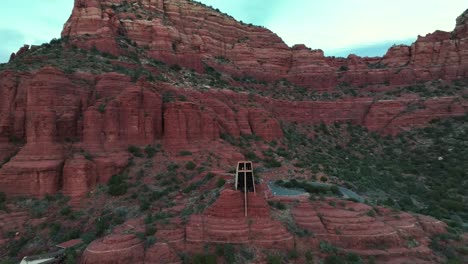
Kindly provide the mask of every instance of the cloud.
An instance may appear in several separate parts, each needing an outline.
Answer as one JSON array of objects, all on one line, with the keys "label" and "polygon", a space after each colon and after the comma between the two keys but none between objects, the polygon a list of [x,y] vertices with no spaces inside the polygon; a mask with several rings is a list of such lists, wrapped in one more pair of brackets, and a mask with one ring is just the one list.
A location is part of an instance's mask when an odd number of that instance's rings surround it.
[{"label": "cloud", "polygon": [[276,14],[276,10],[281,6],[281,1],[238,0],[234,1],[218,0],[200,0],[203,4],[219,9],[223,12],[233,16],[236,20],[263,26]]},{"label": "cloud", "polygon": [[16,0],[14,1],[2,1],[0,11],[0,36],[1,40],[0,47],[0,62],[4,62],[8,61],[10,54],[17,51],[23,44],[39,45],[45,42],[49,42],[52,38],[59,38],[63,25],[69,16],[73,6],[73,0],[49,0],[45,1],[29,0]]},{"label": "cloud", "polygon": [[385,41],[374,43],[363,44],[344,47],[345,48],[331,49],[325,49],[324,52],[326,56],[346,57],[350,54],[354,54],[358,55],[362,57],[370,57],[381,56],[385,55],[390,47],[396,44],[402,44],[409,45],[413,43],[417,38],[408,38],[410,39],[405,39],[397,41]]},{"label": "cloud", "polygon": [[[1,29],[0,27],[0,36],[2,36],[2,42],[0,48],[0,63],[8,61],[10,57],[11,53],[16,52],[26,41],[27,37],[21,32],[16,30],[8,29]],[[19,43],[23,43],[23,44],[19,44]]]},{"label": "cloud", "polygon": [[[363,56],[372,56],[382,53],[395,42],[390,40],[386,45],[388,39],[403,40],[432,32],[437,29],[449,31],[454,28],[455,20],[466,8],[466,0],[451,0],[449,6],[445,1],[435,0],[400,0],[386,1],[364,0],[332,0],[322,1],[300,0],[198,0],[205,4],[213,6],[243,22],[264,26],[276,33],[290,46],[302,43],[312,48],[321,48],[328,54],[347,56],[346,52],[356,53]],[[41,44],[59,36],[63,25],[70,15],[74,0],[23,0],[7,1],[0,2],[0,62],[6,61],[11,52],[15,51],[24,44]],[[4,31],[10,31],[8,36]]]}]

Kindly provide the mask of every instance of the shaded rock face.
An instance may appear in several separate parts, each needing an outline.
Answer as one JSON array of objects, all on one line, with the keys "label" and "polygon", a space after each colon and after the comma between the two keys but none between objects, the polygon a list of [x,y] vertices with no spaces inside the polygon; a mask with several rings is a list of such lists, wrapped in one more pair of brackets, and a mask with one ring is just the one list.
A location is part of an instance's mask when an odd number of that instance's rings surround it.
[{"label": "shaded rock face", "polygon": [[[420,38],[410,46],[398,46],[391,48],[383,58],[361,58],[353,55],[345,59],[325,57],[322,50],[310,50],[302,44],[289,48],[277,35],[266,29],[242,24],[229,17],[197,3],[185,0],[170,1],[164,0],[152,1],[148,0],[112,1],[76,0],[72,15],[64,26],[62,36],[70,36],[76,45],[87,48],[95,47],[102,51],[117,54],[125,53],[116,40],[123,38],[133,41],[139,46],[147,48],[147,55],[170,64],[179,64],[202,72],[204,63],[234,76],[250,76],[263,80],[271,81],[285,78],[299,86],[319,90],[328,90],[343,82],[356,85],[388,83],[398,85],[443,78],[449,80],[466,77],[468,73],[467,54],[468,49],[466,12],[457,19],[457,23],[453,33],[438,31]],[[216,58],[222,58],[226,63],[218,64]],[[347,70],[341,71],[344,66]]]},{"label": "shaded rock face", "polygon": [[[3,189],[6,193],[18,195],[29,195],[42,196],[46,194],[52,194],[58,191],[60,182],[60,176],[63,163],[63,152],[62,145],[58,144],[57,141],[59,136],[58,127],[63,126],[64,129],[71,128],[71,133],[77,130],[70,123],[79,101],[72,97],[73,93],[70,81],[66,78],[58,71],[52,68],[43,68],[31,81],[27,89],[25,107],[25,131],[27,143],[23,148],[10,162],[3,166],[0,172],[0,181]],[[69,87],[68,89],[61,89],[62,86]]]},{"label": "shaded rock face", "polygon": [[[341,248],[355,252],[360,255],[375,255],[379,261],[386,261],[400,257],[415,257],[420,261],[434,261],[432,253],[428,246],[430,242],[427,237],[446,232],[446,224],[436,219],[402,212],[398,213],[386,208],[378,208],[377,212],[370,214],[374,209],[368,205],[346,201],[339,202],[340,206],[330,206],[330,201],[326,202],[314,201],[316,202],[302,202],[292,210],[292,215],[298,226],[311,232],[317,237],[311,240],[300,241],[306,245],[315,243],[314,239],[326,241]],[[407,247],[410,240],[414,247]]]},{"label": "shaded rock face", "polygon": [[[97,151],[107,150],[108,151],[121,149],[131,144],[139,145],[152,144],[157,138],[161,138],[162,132],[162,102],[161,97],[157,94],[142,90],[142,88],[133,86],[127,82],[128,87],[114,100],[110,102],[101,102],[97,105],[88,109],[84,112],[83,131],[83,142],[86,149]],[[99,89],[103,81],[101,81],[96,88]]]}]

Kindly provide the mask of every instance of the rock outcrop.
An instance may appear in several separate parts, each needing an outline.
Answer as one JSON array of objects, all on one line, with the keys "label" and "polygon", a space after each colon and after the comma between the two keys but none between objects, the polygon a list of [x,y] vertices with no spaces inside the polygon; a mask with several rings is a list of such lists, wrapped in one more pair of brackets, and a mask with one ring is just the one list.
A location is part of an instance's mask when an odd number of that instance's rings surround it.
[{"label": "rock outcrop", "polygon": [[106,263],[117,263],[121,264],[128,263],[145,263],[144,261],[145,255],[143,242],[133,234],[121,235],[110,235],[98,240],[92,242],[86,249],[83,254],[81,262],[83,264]]},{"label": "rock outcrop", "polygon": [[260,194],[248,193],[248,217],[244,217],[244,195],[241,191],[223,190],[220,195],[217,201],[200,215],[192,215],[186,228],[186,240],[190,243],[224,243],[243,244],[254,243],[266,248],[274,248],[283,249],[292,248],[294,244],[294,238],[281,223],[271,218],[269,211],[269,206]]},{"label": "rock outcrop", "polygon": [[176,264],[181,264],[182,262],[175,252],[168,244],[164,243],[156,243],[156,244],[152,246],[148,249],[147,250],[145,254],[145,264],[155,264],[159,263]]},{"label": "rock outcrop", "polygon": [[[382,260],[386,260],[401,257],[412,257],[428,261],[434,257],[428,247],[429,241],[427,237],[438,234],[445,233],[446,224],[430,217],[414,216],[410,214],[393,212],[389,209],[380,207],[376,210],[368,205],[346,201],[330,201],[321,202],[302,202],[291,211],[298,226],[312,232],[317,239],[325,241],[349,251],[355,252],[362,256],[370,255],[375,256]],[[335,206],[329,205],[333,203]]]},{"label": "rock outcrop", "polygon": [[[461,116],[468,112],[466,87],[461,87],[468,77],[468,13],[466,11],[458,19],[454,32],[437,31],[419,38],[410,46],[394,46],[382,58],[363,58],[350,54],[347,58],[326,57],[322,50],[312,50],[303,45],[288,46],[270,30],[237,22],[231,17],[191,0],[76,0],[71,15],[62,32],[63,39],[42,47],[25,46],[11,56],[11,63],[0,72],[0,191],[9,196],[34,196],[40,198],[60,191],[70,198],[72,207],[88,206],[92,199],[84,199],[97,184],[106,184],[113,175],[129,171],[128,186],[133,190],[140,182],[142,193],[121,199],[132,206],[139,197],[142,212],[146,210],[151,221],[153,212],[169,221],[153,221],[157,232],[145,242],[134,234],[146,234],[142,217],[113,228],[112,233],[93,242],[84,250],[81,263],[181,263],[178,252],[199,253],[206,243],[252,245],[267,249],[298,250],[318,249],[321,240],[363,256],[375,256],[382,261],[431,262],[434,257],[428,237],[446,232],[446,224],[429,217],[395,212],[335,198],[326,201],[299,200],[290,197],[284,200],[290,204],[281,215],[268,204],[261,186],[257,194],[247,193],[248,217],[244,216],[244,193],[225,189],[220,192],[218,199],[201,213],[191,215],[186,225],[179,216],[186,214],[183,203],[226,183],[219,178],[216,184],[202,170],[210,171],[211,176],[249,155],[244,147],[247,143],[266,161],[271,145],[285,149],[282,123],[312,124],[350,122],[387,136],[428,124],[432,119]],[[45,223],[49,218],[28,221],[28,212],[0,212],[0,246],[7,243],[6,232]],[[133,146],[161,151],[143,162],[137,157],[129,163]],[[190,166],[181,167],[174,176],[171,161],[198,162],[194,171]],[[286,172],[291,176],[293,160],[280,169],[268,169],[266,177]],[[405,92],[420,81],[438,91]],[[144,192],[151,191],[151,206],[143,210]],[[153,202],[153,197],[168,193],[169,199]],[[98,70],[66,63],[76,60]],[[162,185],[157,188],[148,187],[153,179]],[[320,93],[326,91],[341,92],[330,97]],[[162,190],[163,181],[172,185]],[[68,58],[63,53],[76,55],[76,58]],[[307,174],[308,168],[303,168],[300,174]],[[185,192],[196,186],[197,191]],[[141,169],[134,178],[136,168]]]},{"label": "rock outcrop", "polygon": [[[423,100],[418,98],[397,98],[393,100],[378,100],[366,97],[341,99],[334,101],[297,101],[277,100],[266,97],[252,97],[247,94],[224,90],[186,92],[184,97],[186,101],[164,102],[162,98],[163,90],[148,89],[142,84],[136,84],[124,75],[113,73],[96,76],[79,74],[67,75],[50,66],[33,73],[17,73],[6,71],[1,73],[0,88],[2,104],[0,110],[0,147],[4,158],[19,151],[14,157],[0,168],[0,190],[10,195],[30,195],[41,196],[54,193],[63,188],[67,194],[77,198],[85,194],[96,183],[106,183],[109,178],[125,167],[129,156],[124,153],[129,145],[143,146],[161,142],[167,151],[176,151],[199,148],[220,140],[223,135],[229,135],[235,138],[244,135],[256,135],[267,141],[282,139],[281,121],[311,124],[342,122],[348,121],[365,126],[370,130],[393,135],[416,126],[423,126],[433,119],[463,115],[467,112],[468,102],[457,97],[442,97]],[[87,161],[64,155],[69,151],[82,156],[87,156]],[[13,138],[27,143],[20,148],[8,141]],[[169,85],[161,85],[158,89],[178,90]]]},{"label": "rock outcrop", "polygon": [[266,29],[240,23],[228,16],[195,2],[184,0],[170,1],[164,0],[152,1],[148,0],[112,1],[76,0],[72,15],[64,27],[62,36],[71,37],[76,45],[87,48],[95,47],[99,50],[115,54],[128,52],[120,47],[119,39],[127,39],[141,47],[145,47],[147,55],[170,64],[179,64],[202,72],[206,64],[235,76],[251,76],[261,80],[273,81],[285,78],[297,85],[315,90],[328,90],[341,83],[349,83],[357,86],[388,83],[398,85],[438,79],[450,80],[467,77],[468,71],[467,57],[468,43],[466,31],[467,25],[466,12],[458,18],[455,30],[451,33],[438,31],[420,38],[410,46],[398,46],[391,48],[383,58],[361,58],[352,55],[346,59],[325,57],[322,50],[310,50],[302,44],[289,48],[277,35]]},{"label": "rock outcrop", "polygon": [[[131,145],[143,146],[161,143],[168,152],[206,148],[219,149],[221,139],[237,138],[243,135],[255,135],[269,142],[283,138],[281,122],[294,122],[310,124],[341,122],[349,121],[380,133],[393,135],[416,126],[423,126],[433,119],[463,115],[468,111],[468,104],[464,97],[454,96],[428,98],[401,97],[390,100],[380,100],[369,97],[350,97],[326,101],[296,101],[282,100],[223,89],[180,89],[180,84],[157,81],[151,82],[117,73],[66,73],[56,68],[47,66],[31,72],[17,72],[8,70],[0,72],[0,191],[10,195],[30,195],[41,197],[62,190],[76,202],[98,183],[106,183],[110,177],[126,167],[129,156],[125,150]],[[136,54],[140,56],[192,68],[199,72],[214,68],[225,75],[242,78],[253,77],[267,82],[285,79],[308,90],[328,90],[341,83],[356,85],[388,84],[391,90],[393,85],[410,84],[420,81],[444,79],[453,80],[467,77],[468,53],[466,12],[458,18],[455,30],[450,33],[438,31],[419,38],[411,47],[399,45],[391,48],[383,58],[362,58],[352,55],[345,59],[325,57],[321,50],[311,50],[302,44],[288,48],[278,36],[266,29],[243,24],[227,16],[193,1],[141,0],[119,1],[76,0],[72,15],[65,25],[62,35],[69,40],[62,48],[78,47],[126,55]],[[30,52],[26,46],[18,52],[15,63]],[[178,98],[163,98],[167,91],[177,94]],[[138,66],[116,60],[108,64]],[[238,155],[222,153],[221,158]],[[256,84],[258,89],[270,87]],[[233,85],[241,85],[233,78]]]}]

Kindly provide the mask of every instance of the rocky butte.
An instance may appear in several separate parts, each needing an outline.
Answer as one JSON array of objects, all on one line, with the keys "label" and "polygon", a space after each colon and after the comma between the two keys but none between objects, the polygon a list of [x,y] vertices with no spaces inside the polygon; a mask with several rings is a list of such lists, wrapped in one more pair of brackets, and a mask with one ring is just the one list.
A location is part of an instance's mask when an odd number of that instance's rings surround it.
[{"label": "rocky butte", "polygon": [[[66,257],[84,263],[175,263],[218,260],[230,263],[236,252],[236,260],[274,263],[273,258],[300,263],[337,258],[360,259],[385,263],[425,263],[442,262],[449,258],[436,252],[433,236],[440,239],[465,219],[466,205],[457,206],[467,195],[444,198],[451,209],[430,214],[440,219],[457,210],[461,212],[448,224],[435,218],[391,209],[372,202],[366,204],[328,196],[313,200],[275,196],[267,186],[270,180],[299,178],[309,180],[317,179],[359,190],[357,184],[324,164],[302,164],[306,154],[298,152],[300,147],[332,135],[328,127],[351,130],[354,126],[365,128],[371,137],[395,139],[412,131],[427,131],[438,120],[457,120],[468,113],[467,91],[468,63],[468,11],[459,16],[452,32],[438,31],[418,38],[411,46],[394,46],[382,57],[362,58],[351,54],[346,58],[325,57],[323,51],[310,49],[303,45],[288,47],[278,36],[267,29],[241,23],[229,16],[195,1],[181,0],[75,0],[72,14],[64,26],[61,39],[39,46],[24,46],[0,67],[0,189],[7,197],[0,208],[0,246],[0,256],[18,257],[50,251],[52,244],[80,237],[84,242],[77,254]],[[242,194],[232,190],[232,174],[227,173],[236,162],[245,159],[253,160],[259,169],[258,194],[248,196],[251,202],[249,218],[243,218]],[[328,142],[326,147],[341,150],[351,147],[354,138],[342,131],[341,138]],[[437,240],[438,244],[457,248],[457,241]],[[418,206],[414,207],[398,207],[423,214],[425,206]],[[452,175],[467,176],[462,168],[452,168]],[[31,243],[36,235],[45,242],[42,247]],[[410,146],[433,144],[436,140],[422,140]],[[300,142],[296,149],[287,147],[290,142]],[[381,155],[388,148],[379,148],[375,155]],[[291,126],[297,127],[297,134],[291,134]],[[370,202],[376,196],[365,193]],[[395,166],[391,161],[382,170]],[[398,171],[404,179],[410,174]],[[455,142],[464,142],[459,134]],[[458,241],[467,239],[463,232]],[[305,139],[292,138],[304,134]]]}]

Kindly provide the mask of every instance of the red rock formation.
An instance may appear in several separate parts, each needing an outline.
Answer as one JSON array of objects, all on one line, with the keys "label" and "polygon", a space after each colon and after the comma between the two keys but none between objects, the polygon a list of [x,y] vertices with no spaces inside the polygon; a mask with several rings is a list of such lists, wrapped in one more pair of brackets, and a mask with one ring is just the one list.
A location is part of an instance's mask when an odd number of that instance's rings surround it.
[{"label": "red rock formation", "polygon": [[[306,202],[301,203],[291,211],[298,226],[311,231],[318,239],[327,241],[345,250],[355,252],[361,255],[371,255],[376,256],[381,260],[392,257],[392,259],[404,256],[413,256],[420,260],[431,260],[432,256],[426,238],[432,235],[446,232],[444,223],[429,217],[414,216],[407,213],[395,213],[385,208],[378,208],[378,212],[374,215],[367,213],[374,209],[367,205],[346,201],[338,201],[336,206],[330,206],[330,202]],[[418,247],[408,247],[408,241],[413,239],[417,241]]]},{"label": "red rock formation", "polygon": [[[117,98],[109,102],[99,101],[92,107],[85,111],[84,116],[83,141],[86,149],[97,151],[107,151],[124,149],[130,145],[143,145],[152,144],[156,138],[162,137],[162,102],[161,98],[158,94],[144,90],[141,87],[129,86],[117,96]],[[97,88],[103,89],[105,94],[116,93],[104,89],[106,86],[99,82]]]},{"label": "red rock formation", "polygon": [[[210,146],[226,161],[236,160],[240,155],[226,152],[224,144],[214,144],[224,133],[236,137],[254,134],[270,141],[282,138],[281,121],[317,124],[321,122],[350,121],[385,134],[395,134],[413,127],[425,125],[432,119],[466,114],[468,103],[463,99],[447,97],[422,101],[412,98],[379,101],[372,98],[350,98],[333,101],[304,102],[280,100],[223,90],[195,91],[191,89],[179,89],[169,84],[132,82],[130,77],[116,73],[97,75],[81,72],[68,75],[53,67],[46,67],[35,72],[21,73],[10,71],[0,72],[0,160],[18,151],[17,155],[0,168],[0,190],[10,195],[27,195],[42,196],[55,193],[61,188],[76,201],[97,183],[103,183],[127,165],[128,155],[123,152],[129,145],[147,145],[162,142],[166,150],[172,151]],[[76,0],[72,15],[65,25],[62,35],[71,37],[70,44],[90,49],[94,46],[102,51],[118,54],[134,51],[133,42],[148,56],[171,64],[175,63],[203,71],[206,64],[233,76],[251,76],[268,81],[284,78],[304,87],[325,90],[341,82],[355,84],[410,84],[422,80],[467,78],[467,12],[458,18],[455,30],[451,33],[438,31],[418,39],[411,47],[403,46],[392,47],[383,58],[361,58],[350,54],[347,59],[325,57],[322,50],[311,50],[301,44],[288,49],[280,38],[266,29],[241,24],[226,16],[192,1],[138,0],[120,1]],[[160,92],[170,90],[187,97],[187,102],[163,102]],[[76,154],[81,147],[95,158],[92,162],[75,156],[67,161],[64,156],[64,146]],[[8,142],[16,138],[27,142],[21,149]]]},{"label": "red rock formation", "polygon": [[29,45],[25,45],[19,49],[16,53],[12,53],[10,57],[9,62],[13,61],[16,57],[21,56],[21,55],[27,53],[25,52],[29,51],[30,46]]},{"label": "red rock formation", "polygon": [[174,251],[175,250],[171,249],[169,245],[165,243],[156,243],[148,249],[147,250],[145,254],[145,264],[155,264],[159,263],[176,264],[180,264],[182,263],[180,259]]},{"label": "red rock formation", "polygon": [[69,114],[73,114],[74,107],[78,102],[69,99],[67,93],[73,94],[72,90],[63,89],[62,86],[70,85],[69,80],[63,77],[62,73],[52,68],[45,68],[35,76],[28,89],[27,103],[26,124],[27,143],[23,149],[8,163],[1,168],[0,173],[0,190],[8,194],[17,195],[29,195],[42,196],[45,194],[53,194],[59,189],[60,175],[63,163],[63,159],[62,146],[57,141],[59,134],[57,130],[58,126],[67,126],[69,121]]},{"label": "red rock formation", "polygon": [[[64,161],[62,154],[63,143],[71,139],[82,142],[81,146],[94,157],[97,181],[103,183],[127,165],[128,155],[121,152],[131,145],[142,145],[153,144],[156,140],[163,139],[164,146],[169,150],[191,149],[217,141],[224,132],[233,136],[256,134],[268,141],[281,138],[282,132],[278,120],[311,124],[351,121],[365,126],[371,130],[392,134],[428,123],[431,119],[460,115],[467,113],[468,105],[466,101],[450,97],[436,98],[424,101],[417,99],[401,99],[380,101],[369,98],[352,98],[323,102],[295,102],[258,97],[226,90],[203,92],[186,92],[189,102],[163,103],[159,93],[132,83],[128,77],[113,73],[96,76],[81,74],[67,76],[53,68],[45,68],[35,73],[26,73],[1,72],[0,87],[1,98],[0,113],[0,146],[4,158],[14,152],[16,148],[8,142],[8,138],[15,137],[19,139],[26,137],[27,143],[14,158],[0,169],[0,190],[10,194],[33,194],[39,196],[49,193],[54,193],[61,188],[60,182],[67,183],[61,174]],[[77,86],[78,80],[96,84]],[[250,100],[255,100],[257,107],[248,107]],[[88,179],[94,179],[94,175],[89,175]],[[79,193],[84,194],[84,188]]]},{"label": "red rock formation", "polygon": [[81,264],[94,264],[98,263],[109,264],[117,264],[136,263],[134,264],[144,263],[144,247],[142,241],[132,234],[128,234],[126,235],[110,235],[98,240],[92,242],[85,250],[81,259]]},{"label": "red rock formation", "polygon": [[269,113],[261,109],[250,109],[249,112],[249,123],[253,133],[254,134],[268,141],[272,141],[273,140],[282,138],[283,134],[280,126],[277,120],[273,119]]},{"label": "red rock formation", "polygon": [[277,221],[272,219],[269,214],[269,206],[264,199],[258,194],[249,193],[248,197],[249,205],[248,217],[244,217],[244,195],[242,192],[224,189],[221,193],[219,198],[213,205],[206,209],[202,215],[192,215],[186,229],[186,241],[192,243],[230,243],[239,244],[254,243],[262,246],[266,248],[292,248],[294,243],[291,235],[283,225]]},{"label": "red rock formation", "polygon": [[87,160],[83,157],[78,156],[72,159],[66,160],[63,170],[63,187],[62,191],[65,196],[69,196],[71,199],[70,203],[73,205],[79,205],[80,199],[86,195],[90,188],[95,186],[97,180],[96,169],[96,165],[91,161]]},{"label": "red rock formation", "polygon": [[[361,59],[353,55],[346,60],[324,57],[322,50],[310,50],[302,44],[289,48],[278,36],[266,29],[245,25],[202,5],[186,0],[168,1],[130,0],[127,5],[121,0],[101,2],[94,0],[76,0],[72,15],[65,26],[61,36],[70,36],[75,44],[88,48],[95,46],[100,50],[117,54],[127,52],[119,48],[115,39],[124,36],[135,42],[138,46],[147,48],[147,55],[171,64],[177,63],[203,72],[203,62],[228,73],[239,76],[247,75],[266,80],[277,80],[285,78],[300,86],[322,90],[327,90],[344,81],[355,85],[388,83],[395,84],[410,84],[415,82],[442,78],[451,80],[466,77],[468,73],[466,28],[467,24],[466,13],[458,18],[456,27],[453,33],[437,31],[425,37],[420,37],[411,47],[399,46],[390,49],[384,58]],[[221,56],[228,59],[229,63],[220,65],[215,58]],[[340,72],[339,68],[344,65],[350,66],[346,72]],[[377,69],[373,65],[380,65]]]},{"label": "red rock formation", "polygon": [[180,102],[176,103],[170,103],[165,105],[164,120],[164,141],[166,146],[170,149],[177,149],[186,148],[189,146],[189,142],[193,143],[201,141],[208,142],[219,138],[220,132],[218,124],[213,115],[206,111],[204,111],[197,105],[187,102]]}]

